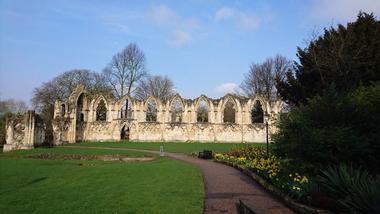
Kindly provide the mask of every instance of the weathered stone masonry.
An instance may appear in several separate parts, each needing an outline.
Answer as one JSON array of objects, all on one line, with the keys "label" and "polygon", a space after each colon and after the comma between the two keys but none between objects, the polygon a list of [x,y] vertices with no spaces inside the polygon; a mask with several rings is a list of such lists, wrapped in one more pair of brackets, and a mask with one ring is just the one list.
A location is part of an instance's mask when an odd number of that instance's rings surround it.
[{"label": "weathered stone masonry", "polygon": [[[117,141],[121,140],[144,141],[188,141],[211,142],[265,142],[266,136],[265,122],[269,122],[269,133],[275,132],[274,123],[284,105],[281,101],[269,102],[259,96],[249,98],[228,94],[219,99],[211,99],[203,95],[193,100],[183,98],[177,95],[167,102],[163,103],[153,97],[143,100],[135,100],[128,96],[117,100],[103,95],[91,96],[83,86],[79,86],[71,95],[66,102],[56,101],[55,106],[53,127],[55,144],[72,143],[79,141]],[[203,109],[204,115],[200,115],[200,105]],[[258,114],[254,116],[256,109],[261,109]]]},{"label": "weathered stone masonry", "polygon": [[3,148],[4,152],[21,149],[31,149],[35,147],[43,144],[45,140],[45,125],[42,119],[33,111],[28,111],[24,113],[12,115],[13,116],[7,118],[6,123],[6,143]]}]

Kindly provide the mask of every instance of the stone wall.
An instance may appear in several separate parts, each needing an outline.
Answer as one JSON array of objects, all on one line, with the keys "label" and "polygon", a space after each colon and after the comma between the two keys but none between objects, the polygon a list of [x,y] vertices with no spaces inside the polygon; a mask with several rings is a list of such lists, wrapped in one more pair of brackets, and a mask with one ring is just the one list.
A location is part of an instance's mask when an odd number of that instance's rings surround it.
[{"label": "stone wall", "polygon": [[[245,97],[228,94],[218,99],[212,99],[203,95],[193,100],[185,99],[178,95],[166,102],[162,102],[152,97],[145,100],[134,100],[130,97],[126,96],[120,99],[115,99],[111,97],[99,94],[94,96],[87,93],[85,87],[79,86],[66,101],[56,101],[55,106],[53,127],[54,131],[54,143],[58,145],[64,143],[73,143],[79,141],[115,141],[124,140],[141,141],[186,141],[209,142],[266,142],[266,122],[269,127],[269,133],[275,132],[274,122],[283,108],[283,103],[279,101],[270,102],[259,96],[251,97]],[[262,113],[260,122],[254,122],[252,108],[256,108],[260,106]],[[200,105],[205,105],[204,110],[208,122],[199,122]],[[229,109],[230,121],[226,121],[227,107]],[[153,114],[148,110],[149,106],[155,106]],[[147,121],[148,115],[153,115],[154,121]]]},{"label": "stone wall", "polygon": [[3,148],[4,152],[21,149],[31,149],[37,146],[42,145],[45,141],[45,126],[42,119],[33,111],[28,111],[22,114],[15,114],[7,118],[6,123],[6,143]]}]

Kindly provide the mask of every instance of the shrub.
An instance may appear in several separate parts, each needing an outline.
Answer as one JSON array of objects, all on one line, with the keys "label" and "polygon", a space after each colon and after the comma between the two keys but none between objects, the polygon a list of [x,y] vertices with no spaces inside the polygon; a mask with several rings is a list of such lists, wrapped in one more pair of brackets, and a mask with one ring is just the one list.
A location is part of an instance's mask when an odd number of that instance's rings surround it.
[{"label": "shrub", "polygon": [[352,166],[342,165],[337,165],[333,166],[329,165],[325,170],[321,170],[321,174],[319,178],[321,186],[327,190],[331,195],[336,197],[341,205],[347,209],[347,211],[355,213],[359,212],[362,213],[376,213],[380,208],[380,177],[375,178],[370,176],[367,172],[361,169],[360,168],[356,169]]},{"label": "shrub", "polygon": [[376,83],[369,87],[360,87],[352,93],[346,94],[338,94],[333,87],[326,91],[323,96],[314,97],[307,106],[301,106],[292,108],[288,114],[281,116],[278,124],[279,132],[273,136],[274,142],[274,152],[283,158],[288,158],[307,165],[312,165],[314,169],[318,169],[330,163],[353,163],[364,166],[373,174],[379,173],[379,169],[380,159],[376,158],[380,151],[380,130],[378,127],[378,121],[380,121],[380,83]]}]

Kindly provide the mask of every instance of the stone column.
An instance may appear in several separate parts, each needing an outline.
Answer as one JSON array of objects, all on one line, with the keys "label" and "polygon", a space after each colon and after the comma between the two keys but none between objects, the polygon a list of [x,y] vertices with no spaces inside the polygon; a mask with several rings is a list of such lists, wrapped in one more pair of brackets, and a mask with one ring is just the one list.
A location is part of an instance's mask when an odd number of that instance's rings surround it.
[{"label": "stone column", "polygon": [[33,149],[34,147],[34,138],[35,120],[35,112],[33,111],[27,111],[25,115],[25,120],[24,118],[25,125],[25,129],[24,131],[25,135],[23,144],[21,145],[21,149]]},{"label": "stone column", "polygon": [[6,143],[3,147],[3,152],[6,152],[11,151],[15,149],[14,140],[14,129],[13,120],[11,118],[7,118],[6,121]]}]

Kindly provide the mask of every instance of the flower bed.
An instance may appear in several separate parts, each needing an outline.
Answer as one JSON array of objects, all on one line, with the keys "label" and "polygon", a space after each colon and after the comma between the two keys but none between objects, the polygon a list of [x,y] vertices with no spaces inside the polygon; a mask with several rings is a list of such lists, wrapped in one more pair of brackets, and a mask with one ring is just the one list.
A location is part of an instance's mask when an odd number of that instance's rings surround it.
[{"label": "flower bed", "polygon": [[273,194],[282,200],[291,208],[301,213],[330,213],[327,211],[310,207],[300,203],[308,203],[308,196],[314,184],[313,179],[306,175],[296,171],[293,171],[291,166],[285,161],[280,159],[273,155],[267,157],[264,149],[253,147],[248,147],[238,149],[225,153],[216,153],[213,158],[218,162],[220,162],[235,167],[252,178]]}]

